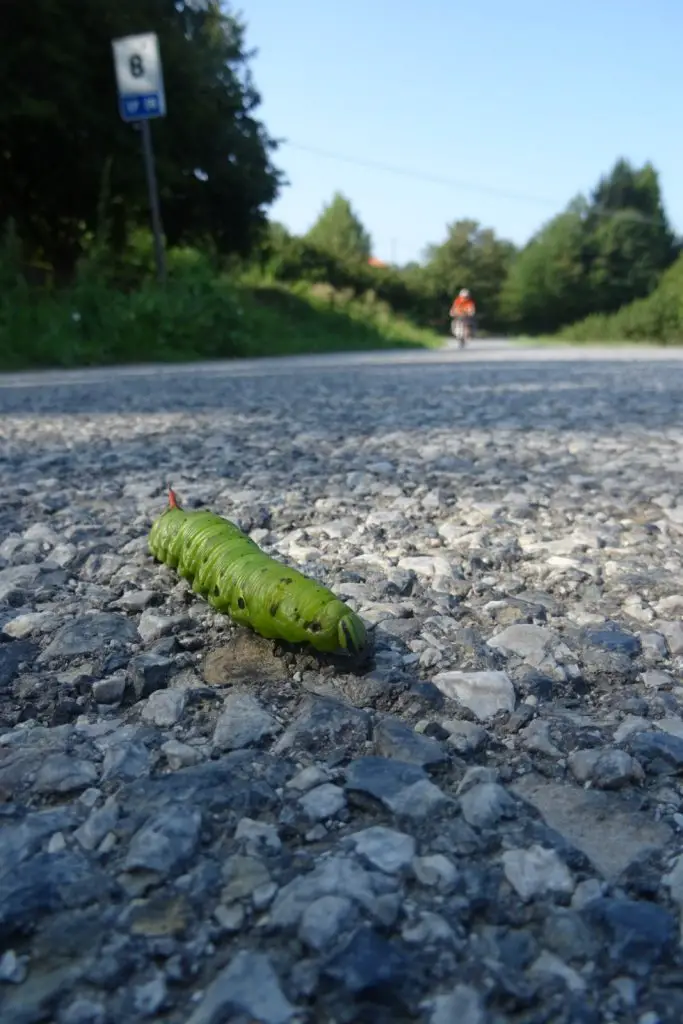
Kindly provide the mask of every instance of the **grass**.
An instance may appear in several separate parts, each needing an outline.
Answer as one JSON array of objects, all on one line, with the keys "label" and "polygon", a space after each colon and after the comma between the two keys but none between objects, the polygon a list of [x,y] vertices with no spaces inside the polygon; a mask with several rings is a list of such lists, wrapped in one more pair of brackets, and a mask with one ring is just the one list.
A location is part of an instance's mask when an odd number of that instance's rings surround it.
[{"label": "grass", "polygon": [[422,328],[399,316],[370,293],[360,298],[347,291],[337,290],[328,285],[300,283],[291,285],[271,281],[247,279],[237,287],[250,341],[251,355],[297,354],[405,348],[436,348],[443,344],[443,338],[435,332]]},{"label": "grass", "polygon": [[22,269],[16,239],[8,236],[0,250],[0,371],[162,362],[403,348],[439,347],[443,338],[397,315],[371,291],[361,295],[320,284],[281,284],[255,275],[219,272],[206,256],[194,249],[175,249],[168,252],[169,282],[164,288],[155,281],[147,253],[123,266],[112,267],[98,253],[81,264],[75,281],[69,288],[31,287]]}]

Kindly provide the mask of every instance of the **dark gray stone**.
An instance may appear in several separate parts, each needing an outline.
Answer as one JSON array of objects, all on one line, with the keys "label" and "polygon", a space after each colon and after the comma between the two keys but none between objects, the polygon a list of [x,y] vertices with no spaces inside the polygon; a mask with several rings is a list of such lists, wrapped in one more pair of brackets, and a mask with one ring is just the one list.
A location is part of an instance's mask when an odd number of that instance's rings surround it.
[{"label": "dark gray stone", "polygon": [[297,1010],[284,996],[278,978],[268,957],[263,953],[241,950],[234,957],[229,964],[209,985],[200,1004],[188,1019],[187,1024],[215,1024],[234,1020],[236,1013],[245,1012],[250,1019],[256,1020],[261,1024],[288,1024]]},{"label": "dark gray stone", "polygon": [[61,628],[41,656],[41,661],[48,661],[56,658],[90,654],[103,650],[110,642],[131,643],[137,639],[137,632],[134,622],[122,615],[102,612],[91,615],[83,615]]},{"label": "dark gray stone", "polygon": [[0,690],[9,686],[17,674],[20,664],[25,663],[31,666],[39,650],[36,644],[24,639],[0,644]]},{"label": "dark gray stone", "polygon": [[444,764],[449,758],[438,740],[419,734],[399,718],[387,717],[380,720],[374,731],[375,750],[378,755],[426,767]]},{"label": "dark gray stone", "polygon": [[282,753],[294,747],[309,750],[319,750],[332,745],[353,749],[362,748],[369,737],[371,719],[367,712],[331,699],[315,697],[305,700],[295,720],[274,745],[273,753]]},{"label": "dark gray stone", "polygon": [[14,934],[34,929],[43,916],[61,909],[85,906],[90,903],[105,900],[113,888],[113,882],[82,855],[65,850],[59,853],[39,853],[20,863],[14,871],[3,876],[0,880],[0,939],[10,939]]},{"label": "dark gray stone", "polygon": [[673,914],[662,907],[650,902],[621,899],[601,898],[590,903],[583,909],[583,915],[588,922],[601,930],[608,944],[609,957],[623,969],[643,977],[657,964],[666,960],[673,951],[678,929],[677,921]]},{"label": "dark gray stone", "polygon": [[154,653],[143,653],[132,658],[129,664],[127,676],[136,699],[140,700],[149,695],[153,692],[166,686],[174,663],[170,658]]},{"label": "dark gray stone", "polygon": [[178,807],[174,809],[162,809],[151,818],[146,823],[133,837],[124,865],[127,870],[145,870],[165,875],[183,869],[194,855],[198,847],[202,817],[201,812],[196,808]]},{"label": "dark gray stone", "polygon": [[346,786],[348,793],[365,795],[378,801],[395,813],[417,818],[425,817],[431,813],[448,799],[442,791],[430,781],[423,769],[416,765],[385,758],[368,756],[351,762],[346,772]]},{"label": "dark gray stone", "polygon": [[675,773],[683,770],[683,738],[662,732],[641,731],[633,733],[628,739],[627,746],[631,754],[636,757],[647,770],[656,774],[666,774]]},{"label": "dark gray stone", "polygon": [[587,643],[611,651],[632,656],[639,654],[641,649],[641,644],[638,637],[617,627],[609,627],[603,628],[589,628],[585,630],[584,636]]},{"label": "dark gray stone", "polygon": [[369,989],[398,988],[408,969],[409,963],[404,953],[392,942],[385,939],[372,928],[366,927],[356,931],[343,949],[326,963],[323,973],[341,983],[349,992],[356,994]]}]

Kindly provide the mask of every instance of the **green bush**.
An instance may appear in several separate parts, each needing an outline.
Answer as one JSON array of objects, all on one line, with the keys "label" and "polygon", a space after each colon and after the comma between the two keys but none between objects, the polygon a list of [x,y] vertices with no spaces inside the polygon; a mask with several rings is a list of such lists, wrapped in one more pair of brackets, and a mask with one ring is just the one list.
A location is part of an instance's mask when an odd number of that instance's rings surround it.
[{"label": "green bush", "polygon": [[32,291],[21,276],[12,278],[7,243],[0,258],[0,281],[14,280],[3,288],[0,297],[0,359],[6,370],[26,367],[75,366],[230,357],[248,354],[249,344],[237,291],[228,279],[216,273],[207,259],[190,249],[170,252],[168,284],[163,286],[141,270],[142,283],[137,289],[123,290],[112,281],[117,271],[102,267],[99,257],[82,260],[73,286],[59,291]]},{"label": "green bush", "polygon": [[595,314],[565,328],[557,335],[560,339],[581,342],[617,341],[650,342],[664,345],[683,344],[683,255],[663,275],[658,286],[651,295],[624,306],[613,315]]}]

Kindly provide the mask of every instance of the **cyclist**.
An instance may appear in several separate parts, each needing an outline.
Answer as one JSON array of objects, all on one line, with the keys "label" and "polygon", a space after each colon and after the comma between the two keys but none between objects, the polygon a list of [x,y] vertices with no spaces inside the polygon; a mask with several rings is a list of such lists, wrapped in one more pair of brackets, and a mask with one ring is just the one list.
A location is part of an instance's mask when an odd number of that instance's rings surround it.
[{"label": "cyclist", "polygon": [[468,289],[462,288],[452,304],[450,312],[450,317],[467,318],[474,318],[476,311],[475,304]]}]

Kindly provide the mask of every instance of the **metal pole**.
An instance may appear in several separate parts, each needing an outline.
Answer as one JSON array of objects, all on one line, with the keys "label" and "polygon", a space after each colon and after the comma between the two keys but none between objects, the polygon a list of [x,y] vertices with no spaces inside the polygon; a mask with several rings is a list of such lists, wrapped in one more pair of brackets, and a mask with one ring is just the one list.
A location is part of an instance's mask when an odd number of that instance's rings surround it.
[{"label": "metal pole", "polygon": [[154,241],[157,276],[160,283],[165,283],[166,277],[166,271],[162,224],[161,219],[152,140],[149,120],[145,119],[139,122],[142,136],[143,151],[151,214]]}]

